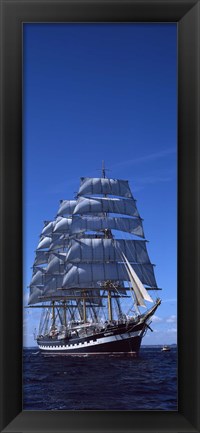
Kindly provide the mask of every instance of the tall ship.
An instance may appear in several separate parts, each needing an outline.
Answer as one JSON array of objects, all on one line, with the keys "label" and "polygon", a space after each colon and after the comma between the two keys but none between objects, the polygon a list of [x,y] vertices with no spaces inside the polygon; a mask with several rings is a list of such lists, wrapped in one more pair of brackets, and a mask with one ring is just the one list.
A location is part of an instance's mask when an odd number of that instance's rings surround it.
[{"label": "tall ship", "polygon": [[143,221],[139,214],[136,204],[127,180],[108,178],[102,163],[102,177],[97,178],[81,177],[80,186],[75,199],[69,200],[61,200],[56,217],[51,221],[45,221],[36,251],[30,288],[28,308],[41,308],[41,317],[36,338],[39,349],[47,353],[86,354],[125,354],[138,355],[142,339],[150,327],[152,317],[161,302],[159,298],[153,300],[153,296],[158,290],[154,272],[154,266],[150,261],[147,249],[147,241],[144,236]]}]

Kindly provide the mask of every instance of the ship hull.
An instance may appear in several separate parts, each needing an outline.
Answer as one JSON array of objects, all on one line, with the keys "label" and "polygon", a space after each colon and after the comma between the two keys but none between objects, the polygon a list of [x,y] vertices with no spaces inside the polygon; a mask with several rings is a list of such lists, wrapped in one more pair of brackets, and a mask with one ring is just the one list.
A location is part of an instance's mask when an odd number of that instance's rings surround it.
[{"label": "ship hull", "polygon": [[130,329],[124,329],[123,332],[119,330],[107,330],[106,332],[89,336],[84,338],[78,338],[67,340],[68,339],[60,340],[52,340],[48,338],[39,339],[37,340],[39,348],[44,352],[51,353],[82,354],[116,353],[131,353],[137,355],[139,352],[141,341],[145,331],[145,324],[134,326]]},{"label": "ship hull", "polygon": [[[57,337],[51,338],[50,336],[40,337],[37,338],[38,347],[42,351],[46,353],[87,354],[114,354],[133,354],[137,356],[139,352],[142,339],[148,328],[151,329],[148,323],[151,317],[155,312],[161,302],[159,298],[156,303],[146,314],[141,316],[135,321],[130,321],[123,324],[108,325],[100,331],[91,333],[91,329],[85,330],[85,335],[82,337],[79,336],[61,339],[55,338]],[[91,335],[87,335],[88,332]]]}]

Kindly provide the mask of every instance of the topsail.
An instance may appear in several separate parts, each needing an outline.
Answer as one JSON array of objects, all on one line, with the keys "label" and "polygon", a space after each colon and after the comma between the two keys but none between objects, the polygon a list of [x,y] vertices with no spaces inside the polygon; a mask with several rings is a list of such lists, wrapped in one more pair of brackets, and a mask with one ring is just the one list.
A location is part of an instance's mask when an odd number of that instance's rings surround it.
[{"label": "topsail", "polygon": [[128,198],[132,198],[132,194],[130,188],[128,184],[128,181],[124,180],[113,179],[103,178],[81,178],[81,184],[79,189],[78,196],[81,195],[98,195],[96,194],[105,195],[112,195],[124,197]]}]

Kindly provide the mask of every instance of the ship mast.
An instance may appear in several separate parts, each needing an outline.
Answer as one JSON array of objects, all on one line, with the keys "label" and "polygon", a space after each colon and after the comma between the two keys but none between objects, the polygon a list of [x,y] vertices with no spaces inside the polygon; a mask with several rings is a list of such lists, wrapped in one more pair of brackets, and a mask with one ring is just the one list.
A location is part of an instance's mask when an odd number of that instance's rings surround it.
[{"label": "ship mast", "polygon": [[[109,287],[109,282],[107,282],[108,290],[108,295],[107,299],[108,303],[108,320],[111,321],[112,321],[113,317],[112,312],[112,295],[111,291]],[[102,178],[106,178],[105,165],[105,163],[103,159],[102,161]],[[104,232],[105,234],[105,238],[108,238],[110,234],[108,229],[107,228]],[[108,194],[104,194],[105,198],[107,195]],[[105,218],[107,215],[107,213],[105,213]]]},{"label": "ship mast", "polygon": [[83,321],[86,322],[87,321],[86,310],[86,294],[84,290],[83,293]]},{"label": "ship mast", "polygon": [[52,328],[55,328],[55,303],[53,300],[52,305]]},{"label": "ship mast", "polygon": [[110,290],[108,290],[108,315],[109,321],[112,321],[112,299]]},{"label": "ship mast", "polygon": [[[106,177],[105,172],[105,164],[103,159],[102,162],[102,177],[105,178]],[[106,195],[105,194],[105,196],[106,196]]]},{"label": "ship mast", "polygon": [[64,310],[64,323],[65,329],[67,326],[67,320],[66,313],[67,315],[66,301],[63,302]]}]

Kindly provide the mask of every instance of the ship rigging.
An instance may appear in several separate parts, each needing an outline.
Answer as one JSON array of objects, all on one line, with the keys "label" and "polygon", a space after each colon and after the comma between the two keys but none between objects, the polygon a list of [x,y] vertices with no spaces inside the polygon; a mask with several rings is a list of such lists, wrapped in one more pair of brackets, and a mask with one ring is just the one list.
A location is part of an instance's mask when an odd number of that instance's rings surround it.
[{"label": "ship rigging", "polygon": [[[140,216],[127,180],[114,179],[106,177],[104,162],[102,168],[102,177],[96,178],[82,177],[77,195],[73,200],[61,200],[56,219],[49,221],[45,221],[37,248],[33,268],[32,278],[30,284],[29,304],[28,308],[42,308],[42,312],[37,340],[40,349],[47,352],[86,353],[131,353],[138,354],[142,339],[149,328],[150,319],[162,301],[158,298],[154,301],[149,291],[160,290],[157,285],[154,273],[154,265],[150,262],[143,227],[143,221]],[[145,312],[141,313],[140,308],[145,308]]]}]

